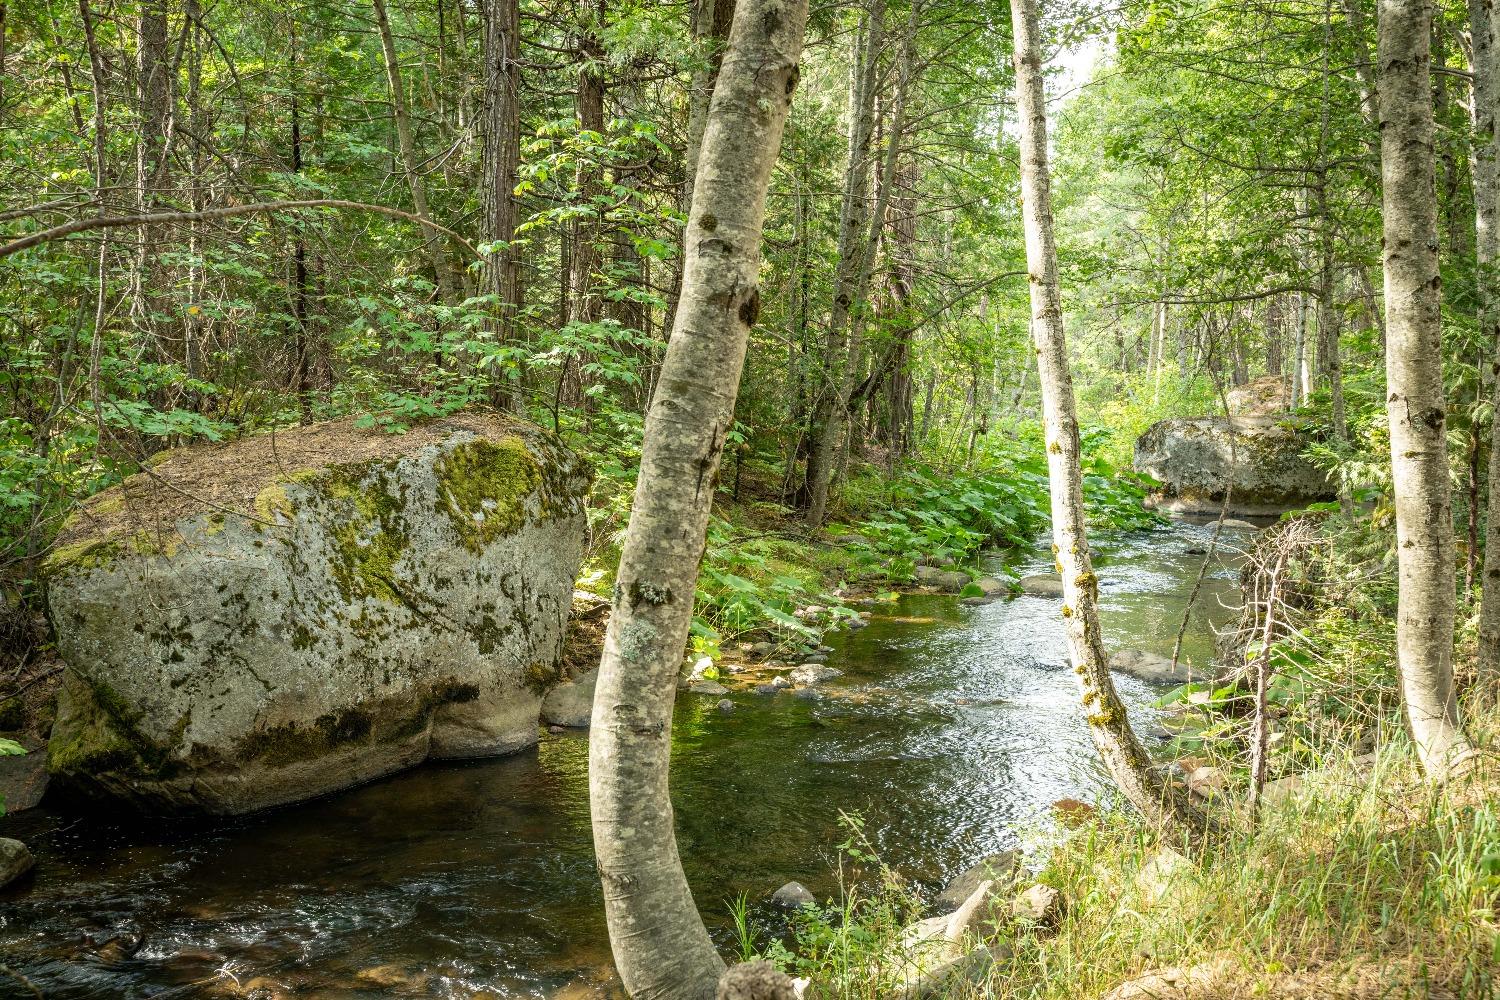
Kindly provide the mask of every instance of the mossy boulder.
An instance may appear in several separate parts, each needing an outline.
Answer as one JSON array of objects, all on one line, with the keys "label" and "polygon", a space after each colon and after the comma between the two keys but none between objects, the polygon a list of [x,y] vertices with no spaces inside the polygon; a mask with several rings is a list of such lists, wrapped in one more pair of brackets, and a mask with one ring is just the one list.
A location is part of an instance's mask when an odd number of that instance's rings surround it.
[{"label": "mossy boulder", "polygon": [[55,779],[73,790],[130,801],[151,812],[237,814],[318,796],[431,759],[485,756],[517,751],[536,742],[541,699],[558,678],[562,641],[585,534],[584,505],[590,474],[585,462],[540,429],[493,413],[466,413],[392,435],[340,420],[218,446],[182,449],[90,501],[65,529],[45,568],[49,609],[66,669],[47,758]]},{"label": "mossy boulder", "polygon": [[1183,514],[1219,514],[1228,490],[1230,515],[1267,516],[1334,498],[1337,493],[1327,474],[1303,455],[1314,438],[1291,421],[1268,416],[1232,416],[1162,420],[1147,430],[1135,443],[1135,468],[1162,482],[1161,490],[1153,499],[1161,509]]}]

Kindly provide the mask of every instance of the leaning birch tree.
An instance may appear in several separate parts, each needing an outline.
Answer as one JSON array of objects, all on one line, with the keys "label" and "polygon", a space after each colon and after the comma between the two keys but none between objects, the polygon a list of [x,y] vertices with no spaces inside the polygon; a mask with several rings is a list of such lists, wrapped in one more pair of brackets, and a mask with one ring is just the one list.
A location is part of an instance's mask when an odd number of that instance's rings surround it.
[{"label": "leaning birch tree", "polygon": [[719,461],[732,418],[750,329],[758,316],[760,251],[766,196],[798,72],[808,0],[739,0],[705,127],[685,241],[686,255],[679,307],[645,428],[638,483],[620,563],[594,702],[590,746],[590,796],[594,841],[615,962],[625,987],[634,998],[711,998],[724,967],[695,907],[677,851],[668,786],[673,702],[688,631]]},{"label": "leaning birch tree", "polygon": [[1397,537],[1399,591],[1396,636],[1401,685],[1408,723],[1425,770],[1432,779],[1442,781],[1472,753],[1460,725],[1452,667],[1455,608],[1455,556],[1446,435],[1442,356],[1433,107],[1430,74],[1431,10],[1426,0],[1379,0],[1377,78],[1381,142],[1386,338],[1387,405]]},{"label": "leaning birch tree", "polygon": [[1208,828],[1208,818],[1188,800],[1186,791],[1159,778],[1133,732],[1110,675],[1098,611],[1098,581],[1091,567],[1083,504],[1079,430],[1063,321],[1051,200],[1039,22],[1035,0],[1012,0],[1024,230],[1031,305],[1031,323],[1043,401],[1043,420],[1049,473],[1054,554],[1064,587],[1063,613],[1071,661],[1080,686],[1088,729],[1108,771],[1127,799],[1146,817],[1166,831],[1197,841]]}]

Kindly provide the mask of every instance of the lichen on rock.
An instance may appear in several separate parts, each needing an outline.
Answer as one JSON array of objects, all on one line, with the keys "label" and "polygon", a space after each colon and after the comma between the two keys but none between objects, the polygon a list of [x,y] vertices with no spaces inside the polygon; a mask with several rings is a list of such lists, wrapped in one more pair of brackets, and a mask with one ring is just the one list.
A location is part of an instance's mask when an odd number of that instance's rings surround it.
[{"label": "lichen on rock", "polygon": [[1174,419],[1156,423],[1135,442],[1135,467],[1163,484],[1155,499],[1159,506],[1179,514],[1219,514],[1228,491],[1229,513],[1246,516],[1272,515],[1335,497],[1335,491],[1326,472],[1304,456],[1314,437],[1288,420],[1267,416],[1235,416]]},{"label": "lichen on rock", "polygon": [[541,698],[556,681],[572,583],[582,551],[588,470],[582,460],[540,429],[494,414],[468,413],[388,436],[343,420],[216,447],[184,449],[86,504],[47,563],[48,601],[67,669],[48,755],[53,774],[84,792],[129,799],[152,811],[238,813],[319,795],[434,757],[469,757],[514,751],[535,742]]}]

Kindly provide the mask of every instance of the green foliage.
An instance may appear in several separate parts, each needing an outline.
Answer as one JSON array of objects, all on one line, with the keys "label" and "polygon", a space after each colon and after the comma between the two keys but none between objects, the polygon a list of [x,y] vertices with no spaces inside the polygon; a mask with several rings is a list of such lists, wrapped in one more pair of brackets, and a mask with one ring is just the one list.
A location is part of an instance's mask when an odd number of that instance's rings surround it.
[{"label": "green foliage", "polygon": [[810,603],[839,606],[840,600],[823,591],[823,580],[806,544],[786,538],[770,536],[749,537],[726,520],[715,518],[710,522],[707,545],[696,594],[694,636],[715,640],[765,628],[806,639],[816,635],[815,629],[792,613]]},{"label": "green foliage", "polygon": [[921,915],[922,903],[914,886],[881,862],[864,831],[865,820],[858,814],[840,813],[840,823],[846,838],[840,843],[839,894],[831,906],[803,905],[790,918],[790,942],[773,937],[764,948],[756,948],[758,937],[748,922],[735,918],[738,946],[746,960],[759,958],[772,961],[791,974],[807,977],[818,984],[820,994],[845,1000],[877,1000],[891,995],[901,984],[898,969],[890,960],[904,926]]}]

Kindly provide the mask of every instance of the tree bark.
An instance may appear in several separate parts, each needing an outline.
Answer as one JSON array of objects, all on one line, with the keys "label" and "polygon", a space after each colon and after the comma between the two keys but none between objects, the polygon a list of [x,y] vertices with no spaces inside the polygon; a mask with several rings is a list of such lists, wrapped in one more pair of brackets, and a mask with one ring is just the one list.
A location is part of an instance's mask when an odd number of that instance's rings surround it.
[{"label": "tree bark", "polygon": [[869,0],[858,44],[851,59],[849,95],[850,133],[837,241],[837,253],[828,325],[823,346],[821,380],[812,411],[806,473],[806,525],[817,528],[825,517],[836,446],[836,416],[849,353],[850,318],[858,293],[857,285],[862,268],[862,254],[873,251],[867,245],[870,173],[869,157],[874,128],[879,55],[884,45],[885,0]]},{"label": "tree bark", "polygon": [[[410,119],[399,60],[384,0],[372,0],[378,30],[380,35],[387,78],[390,90],[401,164],[413,202],[415,213],[424,220],[432,217],[428,203],[425,184],[419,168],[411,131]],[[441,233],[425,221],[421,226],[426,250],[433,268],[441,302],[448,303],[454,302],[454,284]]]},{"label": "tree bark", "polygon": [[[1500,49],[1496,39],[1492,0],[1471,0],[1469,9],[1473,59],[1472,123],[1474,128],[1473,181],[1476,210],[1476,259],[1481,343],[1486,344],[1493,356],[1490,386],[1493,403],[1500,407],[1500,283],[1496,279],[1497,254],[1500,250],[1500,162],[1497,158],[1497,103],[1500,99]],[[1481,678],[1491,686],[1500,681],[1500,420],[1492,417],[1487,492],[1487,511],[1479,620],[1478,669]]]},{"label": "tree bark", "polygon": [[[863,339],[868,298],[904,133],[907,102],[915,71],[914,43],[923,8],[920,1],[912,4],[897,61],[897,80],[891,104],[889,135],[879,174],[873,211],[862,207],[853,221],[864,226],[847,264],[841,251],[825,359],[826,384],[813,429],[813,439],[809,454],[807,482],[808,500],[806,523],[813,528],[821,524],[826,513],[830,487],[835,477],[835,457],[842,463],[855,387],[864,362]],[[868,173],[859,179],[861,206],[868,192]],[[868,57],[872,64],[878,62],[879,48],[872,47]],[[875,81],[873,75],[867,83],[873,91]],[[872,114],[872,125],[879,118]]]},{"label": "tree bark", "polygon": [[[196,381],[202,378],[202,346],[205,336],[205,321],[200,305],[206,290],[205,244],[202,224],[196,222],[189,225],[187,291],[188,307],[184,321],[184,369],[189,378]],[[194,136],[206,136],[208,128],[202,100],[203,64],[203,32],[200,0],[184,0],[183,9],[187,25],[187,124]],[[187,164],[189,173],[187,194],[190,211],[201,212],[206,206],[205,174],[206,158],[203,143],[195,140]],[[204,401],[200,392],[192,390],[187,393],[187,409],[200,412]]]},{"label": "tree bark", "polygon": [[1453,631],[1455,608],[1453,527],[1445,432],[1433,114],[1429,46],[1431,12],[1425,0],[1379,0],[1378,74],[1381,139],[1385,293],[1387,321],[1387,400],[1397,532],[1399,591],[1396,639],[1404,701],[1411,732],[1429,777],[1441,781],[1471,752],[1460,726],[1452,674]]},{"label": "tree bark", "polygon": [[0,0],[0,125],[5,121],[5,87],[8,51],[7,46],[8,5],[4,0]]},{"label": "tree bark", "polygon": [[1305,405],[1311,392],[1311,369],[1308,347],[1308,326],[1309,306],[1307,294],[1297,291],[1297,317],[1294,342],[1291,403],[1294,408],[1301,405]]},{"label": "tree bark", "polygon": [[1208,818],[1187,801],[1186,792],[1159,779],[1135,737],[1109,672],[1098,612],[1098,581],[1092,570],[1084,514],[1078,423],[1065,337],[1052,218],[1040,36],[1035,0],[1012,0],[1025,243],[1030,285],[1031,321],[1043,399],[1044,432],[1049,470],[1054,550],[1064,587],[1064,616],[1071,661],[1079,681],[1088,729],[1105,765],[1126,798],[1151,821],[1173,833],[1196,841],[1208,828]]},{"label": "tree bark", "polygon": [[1378,126],[1378,119],[1375,96],[1377,88],[1374,64],[1370,57],[1367,25],[1362,0],[1341,0],[1344,14],[1352,36],[1356,60],[1355,67],[1361,111],[1370,125]]},{"label": "tree bark", "polygon": [[[494,299],[493,335],[500,345],[511,341],[516,333],[516,316],[520,307],[520,287],[517,256],[513,245],[517,221],[514,197],[520,158],[519,60],[519,21],[518,0],[483,0],[483,105],[480,127],[483,142],[480,187],[481,209],[480,234],[489,249],[482,259],[480,293]],[[508,401],[518,406],[518,396]]]},{"label": "tree bark", "polygon": [[697,165],[712,94],[722,61],[724,42],[727,38],[735,10],[735,0],[693,0],[693,12],[690,30],[697,50],[696,57],[700,61],[693,69],[689,90],[688,118],[684,160],[685,169],[681,202],[684,214],[690,213]]},{"label": "tree bark", "polygon": [[637,490],[620,562],[594,704],[590,748],[590,797],[595,846],[615,962],[631,997],[708,1000],[724,967],[693,904],[676,846],[668,782],[673,705],[721,452],[730,427],[749,333],[759,311],[758,275],[766,196],[795,84],[807,15],[806,0],[740,0],[706,124],[691,214],[680,304],[646,425]]},{"label": "tree bark", "polygon": [[[691,0],[690,32],[698,62],[693,67],[688,94],[688,116],[684,155],[684,170],[680,200],[681,210],[685,217],[690,214],[698,161],[713,90],[721,66],[724,46],[735,10],[735,0]],[[671,293],[668,297],[663,324],[665,330],[674,328],[682,280],[682,258],[686,253],[685,244],[679,242],[679,257],[673,268]],[[685,229],[678,237],[685,241]]]},{"label": "tree bark", "polygon": [[[138,214],[147,215],[158,205],[169,174],[169,141],[173,126],[173,83],[168,44],[168,18],[166,0],[146,0],[139,11],[137,27],[136,71],[137,75],[136,206]],[[165,284],[157,246],[146,224],[138,228],[134,267],[131,277],[133,319],[140,328],[149,331],[158,359],[167,364],[173,360],[172,339],[158,331],[157,318],[168,311],[159,291]],[[170,390],[153,390],[147,395],[159,409],[173,408]]]},{"label": "tree bark", "polygon": [[1268,376],[1282,377],[1283,373],[1283,343],[1283,321],[1280,297],[1275,297],[1268,301],[1265,311],[1265,353],[1266,372]]},{"label": "tree bark", "polygon": [[[578,196],[588,211],[574,220],[574,239],[571,254],[570,298],[569,319],[592,323],[600,318],[599,299],[593,284],[593,277],[599,263],[600,223],[595,200],[600,196],[603,179],[602,164],[585,156],[578,164],[576,182]],[[580,130],[601,135],[604,128],[604,82],[601,71],[605,53],[599,34],[604,22],[604,0],[590,0],[580,9],[579,52],[580,65],[575,101],[575,108]]]},{"label": "tree bark", "polygon": [[[294,236],[292,301],[294,358],[293,389],[298,402],[299,422],[304,426],[312,423],[311,390],[310,380],[312,345],[309,311],[310,286],[305,232],[299,222]],[[294,27],[291,39],[290,147],[292,173],[298,177],[302,176],[304,164],[300,103],[301,80],[298,64],[298,41]]]}]

